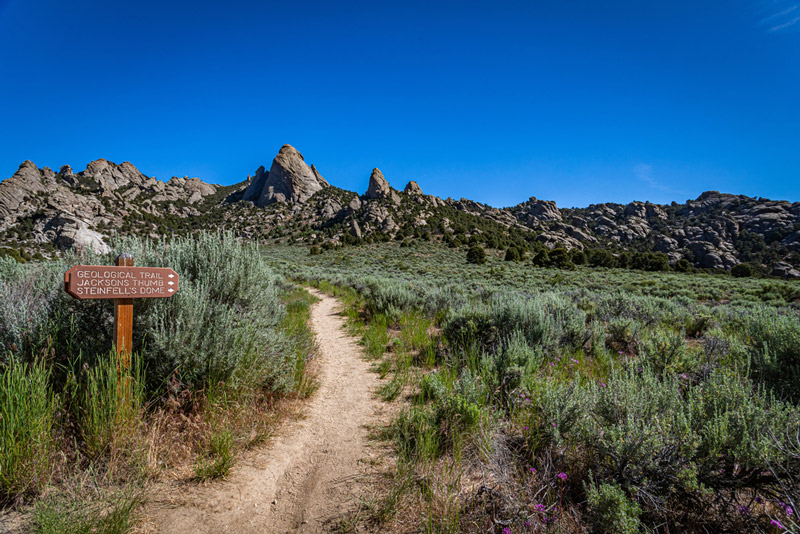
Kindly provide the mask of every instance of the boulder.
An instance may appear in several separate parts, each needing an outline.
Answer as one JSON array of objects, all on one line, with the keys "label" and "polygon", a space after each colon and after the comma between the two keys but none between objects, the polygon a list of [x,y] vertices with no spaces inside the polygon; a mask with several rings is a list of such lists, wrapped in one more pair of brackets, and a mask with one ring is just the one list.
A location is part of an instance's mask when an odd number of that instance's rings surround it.
[{"label": "boulder", "polygon": [[104,254],[110,253],[110,247],[105,243],[103,235],[91,229],[86,221],[64,218],[59,226],[55,240],[55,244],[59,247],[63,249],[73,248],[79,252],[92,250],[97,253]]},{"label": "boulder", "polygon": [[352,200],[349,202],[348,206],[353,212],[357,211],[361,208],[362,204],[360,199],[358,196],[354,196]]},{"label": "boulder", "polygon": [[350,227],[350,231],[351,235],[356,236],[354,237],[361,238],[362,236],[362,232],[360,227],[357,221],[352,219]]},{"label": "boulder", "polygon": [[792,279],[800,278],[800,271],[794,268],[791,264],[784,262],[777,262],[774,266],[772,271],[772,275],[776,276],[780,276],[786,278],[794,278]]}]

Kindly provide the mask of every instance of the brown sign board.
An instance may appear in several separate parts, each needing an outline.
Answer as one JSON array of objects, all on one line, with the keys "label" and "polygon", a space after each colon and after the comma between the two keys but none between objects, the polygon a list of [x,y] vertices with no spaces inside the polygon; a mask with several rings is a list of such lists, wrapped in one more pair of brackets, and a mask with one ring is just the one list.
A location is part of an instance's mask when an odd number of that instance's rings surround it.
[{"label": "brown sign board", "polygon": [[179,276],[173,269],[166,268],[133,267],[87,265],[89,266],[76,266],[65,272],[65,291],[76,299],[164,298],[173,296],[178,290]]}]

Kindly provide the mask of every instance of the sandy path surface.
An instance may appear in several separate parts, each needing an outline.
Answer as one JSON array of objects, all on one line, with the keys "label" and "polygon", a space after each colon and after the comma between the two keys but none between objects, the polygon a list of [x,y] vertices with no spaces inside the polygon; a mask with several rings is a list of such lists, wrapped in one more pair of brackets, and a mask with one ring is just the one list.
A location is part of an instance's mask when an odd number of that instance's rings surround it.
[{"label": "sandy path surface", "polygon": [[328,532],[342,515],[354,509],[363,490],[362,481],[377,453],[370,449],[365,426],[381,420],[385,406],[373,396],[380,381],[363,359],[361,347],[345,332],[345,320],[338,312],[338,301],[321,293],[312,291],[320,300],[311,310],[311,324],[320,350],[317,363],[320,388],[313,396],[302,420],[287,424],[263,450],[248,455],[226,480],[203,486],[189,486],[170,498],[171,503],[154,502],[148,520],[158,532],[181,533],[247,533]]}]

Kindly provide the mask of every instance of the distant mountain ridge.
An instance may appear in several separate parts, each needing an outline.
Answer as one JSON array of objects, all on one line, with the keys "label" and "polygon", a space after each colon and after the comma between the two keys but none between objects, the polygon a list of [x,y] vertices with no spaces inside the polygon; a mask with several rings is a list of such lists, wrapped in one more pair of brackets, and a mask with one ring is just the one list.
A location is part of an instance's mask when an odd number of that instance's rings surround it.
[{"label": "distant mountain ridge", "polygon": [[326,247],[379,240],[436,239],[452,245],[476,240],[493,249],[514,244],[527,247],[606,248],[617,251],[664,252],[673,265],[683,258],[700,268],[729,269],[741,262],[755,263],[773,274],[800,278],[800,202],[777,201],[709,191],[684,204],[661,205],[644,202],[594,204],[584,208],[558,208],[554,202],[531,197],[527,202],[500,209],[466,199],[454,200],[425,195],[417,182],[411,181],[401,190],[394,189],[378,168],[372,170],[367,191],[362,195],[334,187],[292,146],[284,144],[267,171],[263,165],[247,180],[232,186],[211,185],[197,178],[175,177],[165,182],[144,175],[129,162],[117,164],[100,158],[76,174],[68,165],[55,172],[25,160],[14,175],[0,183],[0,246],[47,253],[71,247],[107,250],[106,237],[116,234],[140,234],[156,238],[203,229],[227,228],[250,240],[287,240]]}]

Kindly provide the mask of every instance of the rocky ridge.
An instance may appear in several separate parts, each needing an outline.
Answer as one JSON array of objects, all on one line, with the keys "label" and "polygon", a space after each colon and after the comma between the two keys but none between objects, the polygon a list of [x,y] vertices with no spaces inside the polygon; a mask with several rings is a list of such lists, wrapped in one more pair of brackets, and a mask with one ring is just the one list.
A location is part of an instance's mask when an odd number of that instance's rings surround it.
[{"label": "rocky ridge", "polygon": [[332,186],[293,146],[283,145],[267,172],[264,165],[240,184],[224,187],[185,177],[163,181],[145,175],[128,162],[117,164],[101,159],[89,163],[84,171],[75,174],[68,165],[55,172],[26,160],[12,177],[0,182],[0,245],[8,247],[40,248],[47,252],[73,247],[107,250],[108,237],[119,234],[138,234],[159,237],[206,228],[230,228],[245,238],[265,241],[282,240],[329,246],[375,240],[440,239],[452,245],[482,234],[487,246],[501,248],[511,241],[533,247],[599,248],[603,249],[664,252],[673,264],[684,258],[700,268],[728,269],[743,261],[758,263],[775,275],[800,278],[800,202],[777,201],[709,191],[683,204],[660,205],[644,202],[595,204],[581,209],[559,209],[555,202],[533,198],[512,207],[499,209],[467,199],[446,199],[424,194],[417,181],[410,181],[402,191],[395,190],[379,169],[373,169],[366,192],[362,195]]}]

